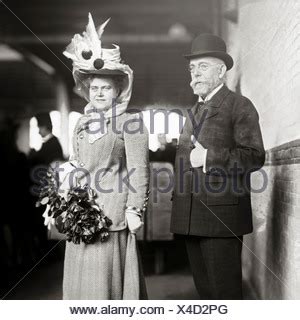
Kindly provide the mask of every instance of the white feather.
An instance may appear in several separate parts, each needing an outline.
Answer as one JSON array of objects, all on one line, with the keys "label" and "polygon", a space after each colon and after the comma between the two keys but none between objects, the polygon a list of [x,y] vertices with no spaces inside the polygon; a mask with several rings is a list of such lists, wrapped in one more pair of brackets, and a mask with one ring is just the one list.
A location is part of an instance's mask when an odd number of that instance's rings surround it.
[{"label": "white feather", "polygon": [[97,31],[99,39],[101,38],[105,28],[108,23],[111,19],[112,18],[108,18],[105,22],[98,27],[98,31]]}]

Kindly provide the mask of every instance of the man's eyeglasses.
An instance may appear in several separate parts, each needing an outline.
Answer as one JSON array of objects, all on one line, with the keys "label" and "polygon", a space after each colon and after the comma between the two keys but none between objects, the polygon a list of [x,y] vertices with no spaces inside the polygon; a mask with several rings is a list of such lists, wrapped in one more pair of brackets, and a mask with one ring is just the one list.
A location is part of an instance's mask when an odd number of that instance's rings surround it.
[{"label": "man's eyeglasses", "polygon": [[188,69],[190,73],[194,73],[198,68],[199,70],[204,72],[208,70],[210,67],[218,65],[222,65],[220,64],[211,64],[205,63],[201,63],[197,65],[191,64],[188,66]]}]

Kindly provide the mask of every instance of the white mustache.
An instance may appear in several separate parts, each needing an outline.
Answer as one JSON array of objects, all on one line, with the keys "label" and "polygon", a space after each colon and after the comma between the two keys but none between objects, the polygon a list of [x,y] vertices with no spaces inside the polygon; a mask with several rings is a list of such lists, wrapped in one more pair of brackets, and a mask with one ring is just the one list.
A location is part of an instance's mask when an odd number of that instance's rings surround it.
[{"label": "white mustache", "polygon": [[201,81],[198,79],[193,79],[190,83],[190,85],[193,89],[197,83],[200,83],[205,84],[205,81]]}]

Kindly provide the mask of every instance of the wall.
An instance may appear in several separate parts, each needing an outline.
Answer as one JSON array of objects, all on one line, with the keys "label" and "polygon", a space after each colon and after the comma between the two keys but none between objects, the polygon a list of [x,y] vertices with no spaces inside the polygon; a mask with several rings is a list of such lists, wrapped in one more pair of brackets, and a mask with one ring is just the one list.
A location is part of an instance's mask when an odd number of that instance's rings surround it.
[{"label": "wall", "polygon": [[[236,62],[235,68],[228,76],[230,86],[237,88],[254,103],[259,113],[264,142],[267,153],[267,160],[263,169],[265,176],[260,172],[253,175],[252,180],[254,189],[259,189],[265,180],[267,184],[262,192],[252,194],[252,203],[254,214],[254,233],[246,237],[243,255],[244,261],[244,275],[252,291],[253,296],[263,299],[300,299],[300,139],[300,111],[299,107],[300,97],[300,5],[299,1],[274,0],[270,1],[259,1],[241,0],[236,8],[238,19],[237,23],[227,20],[224,24],[224,36],[227,40]],[[224,13],[229,9],[224,6]]]}]

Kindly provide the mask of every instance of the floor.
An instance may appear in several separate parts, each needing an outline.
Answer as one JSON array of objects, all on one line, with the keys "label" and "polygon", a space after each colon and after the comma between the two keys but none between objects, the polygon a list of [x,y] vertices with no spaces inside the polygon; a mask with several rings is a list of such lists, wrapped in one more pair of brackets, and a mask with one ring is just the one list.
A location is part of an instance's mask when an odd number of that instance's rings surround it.
[{"label": "floor", "polygon": [[[62,297],[62,290],[61,286],[62,282],[62,272],[63,266],[62,262],[56,262],[56,263],[37,269],[29,275],[20,283],[7,295],[6,299],[17,299],[24,300],[22,299],[39,300],[60,300]],[[149,299],[157,299],[161,300],[174,299],[197,299],[197,294],[193,286],[193,282],[192,277],[188,274],[181,273],[174,273],[162,275],[154,275],[146,276],[146,282]],[[179,282],[181,285],[177,286]]]},{"label": "floor", "polygon": [[[168,300],[191,300],[198,299],[198,297],[188,265],[187,257],[185,255],[184,247],[181,242],[172,241],[163,243],[140,244],[140,248],[146,280],[149,299]],[[63,243],[35,267],[29,266],[25,269],[17,270],[9,270],[13,274],[6,279],[11,278],[6,285],[6,288],[1,290],[1,297],[5,299],[34,300],[60,300],[62,296],[63,253]]]},{"label": "floor", "polygon": [[[158,243],[154,244],[141,244],[140,248],[146,280],[149,299],[197,299],[198,297],[188,266],[186,258],[178,259],[178,249],[173,243]],[[36,300],[58,300],[62,298],[63,251],[63,247],[61,246],[34,267],[29,266],[25,269],[17,270],[10,270],[11,274],[8,278],[11,278],[5,289],[2,289],[1,295],[3,299]],[[181,243],[179,250],[182,251]]]}]

